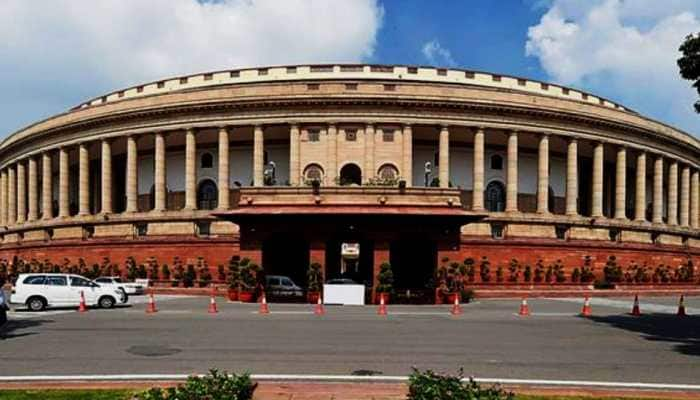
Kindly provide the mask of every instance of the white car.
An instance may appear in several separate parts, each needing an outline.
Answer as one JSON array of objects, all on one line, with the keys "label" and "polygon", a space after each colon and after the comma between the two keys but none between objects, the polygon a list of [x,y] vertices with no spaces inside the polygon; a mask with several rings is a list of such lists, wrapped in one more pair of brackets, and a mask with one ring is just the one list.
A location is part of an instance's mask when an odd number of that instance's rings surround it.
[{"label": "white car", "polygon": [[86,306],[98,306],[102,308],[111,308],[118,304],[123,304],[127,303],[127,297],[123,290],[112,287],[102,286],[82,276],[69,274],[49,273],[38,273],[36,274],[20,274],[12,291],[9,303],[16,304],[24,304],[32,311],[41,311],[48,307],[75,306],[80,305],[81,293],[84,294]]},{"label": "white car", "polygon": [[95,279],[95,282],[101,286],[119,288],[123,289],[127,295],[141,295],[145,293],[146,287],[142,284],[127,282],[122,281],[121,277],[116,276],[112,276],[108,277],[104,276]]}]

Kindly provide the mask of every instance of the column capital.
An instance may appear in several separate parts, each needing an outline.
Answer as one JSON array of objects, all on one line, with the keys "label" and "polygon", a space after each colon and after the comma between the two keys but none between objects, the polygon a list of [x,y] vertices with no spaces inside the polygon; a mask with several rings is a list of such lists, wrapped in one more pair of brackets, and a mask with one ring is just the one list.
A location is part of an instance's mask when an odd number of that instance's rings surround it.
[{"label": "column capital", "polygon": [[299,129],[301,124],[297,121],[293,121],[289,123],[290,129]]},{"label": "column capital", "polygon": [[579,139],[579,137],[577,136],[567,136],[567,142],[570,143],[577,143]]},{"label": "column capital", "polygon": [[196,134],[197,130],[197,128],[193,127],[187,127],[183,130],[187,133],[189,133]]},{"label": "column capital", "polygon": [[372,121],[370,122],[366,122],[365,125],[366,129],[374,129],[375,127],[376,122]]},{"label": "column capital", "polygon": [[450,126],[450,124],[446,123],[440,123],[439,125],[442,131],[443,130],[449,130]]},{"label": "column capital", "polygon": [[508,135],[509,137],[516,136],[521,132],[517,129],[511,129],[509,130],[508,131]]},{"label": "column capital", "polygon": [[486,129],[484,126],[477,126],[475,129],[475,133],[484,133]]}]

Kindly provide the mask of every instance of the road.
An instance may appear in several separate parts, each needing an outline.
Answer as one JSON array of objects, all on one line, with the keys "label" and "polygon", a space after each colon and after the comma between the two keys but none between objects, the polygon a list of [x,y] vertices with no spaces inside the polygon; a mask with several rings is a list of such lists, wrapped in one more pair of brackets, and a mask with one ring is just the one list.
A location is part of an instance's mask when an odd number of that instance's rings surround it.
[{"label": "road", "polygon": [[313,306],[271,304],[271,315],[259,315],[255,304],[227,303],[219,300],[219,314],[207,314],[208,297],[162,297],[158,299],[158,314],[146,315],[143,298],[136,298],[138,304],[113,310],[90,310],[87,314],[64,309],[35,314],[16,310],[10,314],[11,322],[0,331],[0,376],[21,375],[201,373],[212,367],[236,371],[271,374],[361,374],[406,375],[412,366],[453,372],[463,366],[466,375],[497,378],[552,379],[697,384],[700,373],[700,298],[687,298],[689,317],[675,317],[677,299],[665,298],[642,299],[642,317],[628,316],[632,299],[593,299],[593,318],[577,317],[581,304],[581,299],[533,299],[529,302],[533,316],[517,317],[518,300],[482,300],[464,306],[464,313],[456,318],[448,314],[449,306],[389,306],[388,317],[377,316],[375,307],[327,307],[325,317],[312,315]]}]

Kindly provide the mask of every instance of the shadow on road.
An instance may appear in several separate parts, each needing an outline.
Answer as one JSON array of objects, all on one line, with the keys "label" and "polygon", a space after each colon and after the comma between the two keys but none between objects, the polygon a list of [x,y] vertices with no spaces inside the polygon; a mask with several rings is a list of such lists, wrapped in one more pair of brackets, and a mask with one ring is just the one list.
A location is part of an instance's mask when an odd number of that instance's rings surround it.
[{"label": "shadow on road", "polygon": [[674,349],[682,354],[696,356],[700,356],[700,315],[695,315],[680,317],[674,315],[653,313],[640,316],[625,315],[605,316],[598,316],[588,317],[594,322],[607,324],[614,327],[638,333],[647,340],[674,343]]},{"label": "shadow on road", "polygon": [[25,331],[29,329],[35,328],[48,323],[53,323],[53,320],[39,319],[13,320],[12,319],[0,328],[0,341],[38,334],[38,331]]}]

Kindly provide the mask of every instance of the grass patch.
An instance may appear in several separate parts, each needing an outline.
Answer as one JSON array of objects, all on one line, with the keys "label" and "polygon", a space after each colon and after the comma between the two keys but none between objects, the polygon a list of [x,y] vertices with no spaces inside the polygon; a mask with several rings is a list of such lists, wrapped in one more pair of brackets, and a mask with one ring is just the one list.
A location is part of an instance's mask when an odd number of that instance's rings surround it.
[{"label": "grass patch", "polygon": [[136,392],[129,390],[0,390],[0,400],[128,400]]}]

